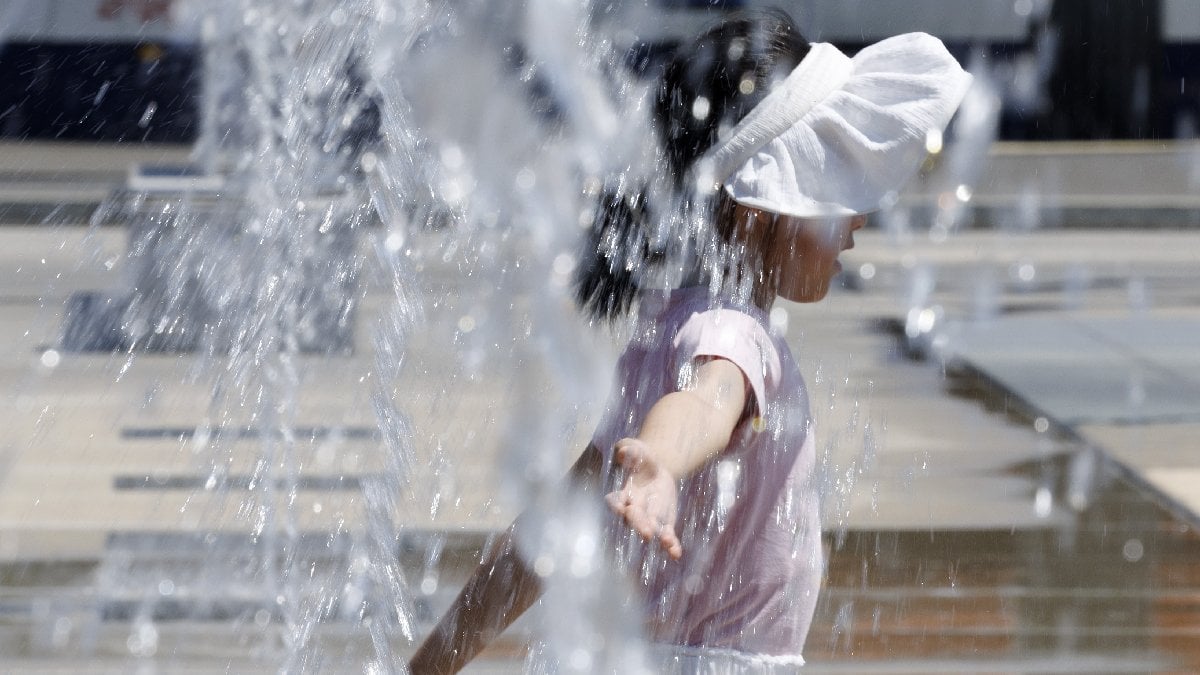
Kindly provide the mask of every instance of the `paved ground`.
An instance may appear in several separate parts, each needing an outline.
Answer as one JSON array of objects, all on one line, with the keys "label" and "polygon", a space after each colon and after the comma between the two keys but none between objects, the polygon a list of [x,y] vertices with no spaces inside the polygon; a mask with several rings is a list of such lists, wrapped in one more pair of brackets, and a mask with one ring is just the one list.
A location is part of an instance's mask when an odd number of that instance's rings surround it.
[{"label": "paved ground", "polygon": [[[818,307],[783,305],[790,339],[810,381],[826,476],[830,574],[807,652],[814,672],[1186,672],[1200,668],[1200,546],[1193,529],[1200,500],[1199,396],[1200,348],[1193,335],[1200,320],[1200,230],[1108,229],[959,231],[943,241],[915,233],[864,232],[846,258],[849,286]],[[0,444],[0,648],[8,671],[124,671],[141,665],[181,671],[256,671],[281,651],[267,614],[263,626],[171,619],[139,624],[132,601],[103,584],[132,548],[159,547],[165,570],[185,567],[187,532],[247,533],[246,491],[204,492],[209,459],[194,431],[209,415],[213,375],[194,354],[72,354],[56,349],[66,299],[78,291],[121,287],[125,232],[120,228],[85,229],[66,212],[30,207],[76,193],[81,209],[125,174],[128,162],[182,157],[182,149],[144,153],[51,146],[2,149],[5,198],[24,207],[0,212],[0,331],[8,348],[0,359],[1,424],[8,432]],[[420,470],[395,518],[407,533],[454,532],[440,565],[420,560],[429,583],[417,617],[432,617],[453,589],[472,545],[510,519],[516,507],[495,480],[511,455],[512,423],[535,400],[585,401],[599,385],[567,394],[538,388],[555,359],[574,359],[582,380],[611,360],[616,340],[593,333],[586,347],[539,354],[482,308],[499,292],[494,278],[462,271],[486,269],[468,243],[452,251],[438,234],[415,241],[426,316],[410,343],[409,381],[398,390],[414,426]],[[377,365],[370,343],[372,323],[396,303],[390,289],[375,283],[363,296],[354,355],[301,360],[295,423],[311,432],[296,445],[310,488],[295,494],[288,506],[305,532],[353,531],[366,515],[361,487],[385,462],[365,382]],[[369,640],[332,620],[315,637],[327,654],[345,654],[339,670],[371,650]],[[260,439],[248,432],[225,446],[231,475],[252,475]],[[474,672],[511,672],[519,667],[520,631]],[[593,409],[550,424],[563,439],[586,427]],[[559,335],[587,335],[587,328],[565,311],[555,314]],[[230,416],[220,423],[226,429],[254,429],[254,420]],[[516,281],[515,306],[528,301]]]}]

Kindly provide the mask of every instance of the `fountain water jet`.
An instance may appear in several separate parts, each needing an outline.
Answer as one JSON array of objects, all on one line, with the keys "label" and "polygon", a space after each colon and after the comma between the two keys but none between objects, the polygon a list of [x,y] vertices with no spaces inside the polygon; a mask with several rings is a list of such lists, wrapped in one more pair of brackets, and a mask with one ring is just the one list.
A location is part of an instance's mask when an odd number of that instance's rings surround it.
[{"label": "fountain water jet", "polygon": [[[460,335],[523,394],[521,404],[503,410],[503,482],[516,502],[541,504],[551,514],[522,540],[531,558],[560,561],[548,575],[547,628],[538,662],[582,672],[598,667],[638,672],[639,651],[610,571],[586,565],[596,541],[594,505],[556,505],[567,443],[603,392],[609,364],[593,358],[582,322],[562,320],[570,308],[568,281],[580,222],[591,206],[580,186],[617,163],[639,161],[645,129],[629,82],[614,82],[607,47],[588,36],[588,16],[577,3],[548,0],[508,9],[472,2],[452,9],[383,0],[308,1],[183,3],[179,17],[197,26],[205,47],[205,127],[195,153],[200,181],[177,191],[117,194],[94,219],[128,223],[127,289],[78,299],[63,333],[73,348],[126,351],[128,369],[147,354],[195,353],[190,381],[210,388],[209,404],[192,428],[181,431],[199,478],[165,477],[161,485],[195,486],[181,513],[190,534],[114,537],[95,580],[105,615],[130,619],[129,652],[140,659],[156,658],[161,620],[226,620],[233,631],[252,629],[236,641],[285,671],[318,670],[349,653],[320,639],[321,625],[339,623],[372,645],[364,669],[400,671],[404,644],[414,638],[424,597],[438,588],[436,569],[444,537],[405,534],[423,527],[399,514],[426,511],[435,518],[446,496],[421,484],[444,485],[445,458],[424,467],[406,405],[428,394],[405,387],[411,340],[422,313],[421,257],[461,258],[461,274],[493,285],[458,323]],[[300,393],[310,370],[367,348],[375,355],[360,381],[376,427],[311,425]],[[377,470],[325,479],[312,473],[329,438],[379,440],[366,462]],[[361,495],[359,516],[316,528],[308,511],[347,488]],[[362,340],[355,329],[371,286],[392,297]],[[405,542],[425,542],[425,572],[415,589],[400,565]],[[527,98],[536,87],[549,107],[531,110]]]}]

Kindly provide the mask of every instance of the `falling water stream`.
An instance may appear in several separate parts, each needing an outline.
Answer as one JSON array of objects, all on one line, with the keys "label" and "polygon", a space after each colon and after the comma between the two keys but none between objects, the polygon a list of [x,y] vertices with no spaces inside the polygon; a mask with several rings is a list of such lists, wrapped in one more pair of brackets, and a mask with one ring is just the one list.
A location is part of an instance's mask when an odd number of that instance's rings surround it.
[{"label": "falling water stream", "polygon": [[[584,673],[599,668],[637,671],[638,650],[609,571],[593,564],[599,536],[589,505],[553,504],[568,458],[562,448],[578,437],[580,418],[602,385],[604,369],[578,334],[583,323],[565,318],[579,222],[587,215],[581,186],[636,149],[646,124],[623,111],[634,98],[606,71],[605,48],[587,33],[588,17],[577,3],[545,0],[507,9],[477,2],[448,7],[385,0],[229,1],[186,4],[179,16],[198,26],[205,52],[205,127],[195,153],[202,175],[218,177],[220,188],[204,193],[118,195],[95,219],[128,219],[130,297],[116,332],[131,363],[148,351],[195,351],[195,377],[212,388],[208,408],[188,436],[202,481],[184,514],[197,523],[196,534],[169,544],[191,550],[196,559],[172,570],[146,563],[147,545],[116,546],[97,573],[101,597],[120,598],[163,577],[173,588],[128,606],[131,652],[150,658],[156,650],[155,620],[176,613],[195,619],[223,618],[262,636],[248,645],[287,672],[323,669],[345,657],[315,639],[319,625],[333,620],[369,637],[372,655],[361,667],[382,672],[401,670],[400,647],[416,639],[415,598],[437,591],[441,535],[422,538],[426,572],[414,581],[401,567],[401,512],[436,513],[453,495],[423,488],[454,467],[420,461],[406,404],[438,393],[417,391],[405,371],[410,339],[422,320],[421,259],[456,260],[467,283],[451,285],[455,295],[483,280],[456,323],[467,377],[507,378],[520,401],[501,410],[501,480],[514,502],[539,505],[547,515],[522,545],[547,579],[549,605],[575,608],[547,625],[538,658]],[[362,494],[357,516],[323,532],[306,525],[304,491],[314,490],[312,445],[358,430],[310,423],[298,397],[315,359],[340,359],[356,349],[375,353],[359,380],[375,422],[368,436],[380,439],[370,472],[347,477]],[[358,321],[369,288],[381,288],[391,299],[371,322]],[[184,594],[219,599],[180,609],[173,600]],[[550,107],[538,110],[528,102],[539,90]]]}]

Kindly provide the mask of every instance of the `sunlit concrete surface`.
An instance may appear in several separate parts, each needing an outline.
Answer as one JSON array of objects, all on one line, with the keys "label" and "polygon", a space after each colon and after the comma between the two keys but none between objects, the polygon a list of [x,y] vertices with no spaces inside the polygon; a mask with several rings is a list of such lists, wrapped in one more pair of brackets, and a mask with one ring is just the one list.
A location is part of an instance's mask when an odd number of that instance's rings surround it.
[{"label": "sunlit concrete surface", "polygon": [[[1181,314],[1143,311],[1122,312],[1114,316],[1081,315],[1075,312],[991,319],[957,327],[953,357],[972,364],[1052,419],[1071,426],[1108,422],[1129,424],[1200,421],[1200,356],[1195,338],[1200,332],[1200,309]],[[1073,383],[1073,387],[1062,387],[1064,380]]]},{"label": "sunlit concrete surface", "polygon": [[[1082,210],[1103,223],[1130,222],[1134,218],[1174,213],[1180,222],[1197,223],[1195,209],[1200,206],[1200,198],[1194,192],[1200,172],[1196,167],[1200,144],[1192,142],[1159,142],[1139,141],[1098,143],[1084,142],[996,143],[989,150],[989,158],[972,187],[972,202],[983,208],[1011,208],[1024,202],[1027,208],[1031,201],[1046,221],[1042,225],[1060,225],[1063,211]],[[922,194],[921,190],[912,190],[914,198]]]},{"label": "sunlit concrete surface", "polygon": [[[970,229],[933,240],[918,222],[906,233],[865,230],[845,258],[846,284],[819,306],[780,305],[792,346],[808,378],[824,470],[830,575],[808,646],[809,672],[1186,672],[1200,669],[1200,545],[1193,528],[1200,501],[1200,454],[1193,417],[1105,415],[1090,399],[1139,395],[1119,376],[1103,392],[1087,388],[1098,362],[1119,373],[1154,365],[1184,378],[1200,353],[1185,331],[1145,330],[1197,321],[1200,231],[1189,229]],[[121,227],[86,228],[74,219],[27,207],[30,218],[0,219],[0,336],[7,348],[0,357],[0,425],[0,665],[4,672],[128,672],[144,665],[172,672],[260,672],[283,647],[273,626],[159,618],[153,655],[139,648],[136,593],[96,583],[114,565],[185,575],[195,530],[243,537],[248,529],[237,493],[214,499],[195,487],[204,474],[193,448],[211,396],[208,365],[192,354],[74,354],[55,349],[70,294],[120,286],[126,233]],[[426,313],[410,344],[411,414],[419,464],[444,468],[415,484],[394,517],[413,548],[401,553],[419,579],[421,536],[452,533],[430,592],[416,593],[420,631],[448,604],[487,535],[504,526],[520,506],[496,484],[505,454],[506,411],[513,395],[544,377],[505,362],[512,349],[472,344],[462,321],[491,280],[461,275],[464,251],[448,252],[446,233],[427,233],[414,244],[432,251],[417,267]],[[380,470],[379,437],[360,381],[371,369],[370,322],[395,301],[387,287],[372,284],[364,297],[353,355],[303,359],[297,422],[312,433],[299,446],[311,486],[295,498],[302,528],[318,536],[341,522],[356,527],[363,501],[354,481]],[[84,180],[65,173],[72,149],[56,146],[3,154],[3,191],[42,184],[23,204],[74,192],[86,197],[120,187],[132,162],[159,161],[151,154],[91,149],[77,169],[95,172]],[[961,332],[918,360],[904,334],[912,308],[940,311],[941,322],[993,341],[973,359]],[[477,673],[520,672],[524,641],[536,626],[537,612],[470,670]],[[320,627],[316,639],[352,664],[370,655],[371,645],[333,621]],[[250,421],[230,419],[232,474],[250,471],[237,449],[256,443]],[[563,444],[563,464],[577,453],[598,410],[565,411],[578,431]],[[1103,338],[1105,326],[1126,326],[1096,345],[1068,347],[1082,325]],[[596,330],[590,348],[610,364],[619,346],[610,334]],[[914,279],[929,273],[937,282],[918,305],[911,298]],[[1143,399],[1187,412],[1187,390],[1174,397]],[[1035,353],[1044,355],[1043,368],[1027,369]],[[1034,388],[1023,388],[1023,373],[1039,378]],[[329,662],[327,672],[359,671]]]},{"label": "sunlit concrete surface", "polygon": [[163,163],[174,164],[186,161],[190,154],[190,147],[167,145],[53,143],[0,140],[0,224],[11,225],[85,221],[98,204],[115,189],[123,186],[131,169],[140,163]]}]

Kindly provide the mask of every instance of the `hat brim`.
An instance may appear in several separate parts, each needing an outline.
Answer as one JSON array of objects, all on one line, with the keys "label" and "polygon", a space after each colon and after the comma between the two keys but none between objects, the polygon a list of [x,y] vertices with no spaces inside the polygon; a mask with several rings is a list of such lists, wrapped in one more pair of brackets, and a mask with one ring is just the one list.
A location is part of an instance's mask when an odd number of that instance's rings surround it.
[{"label": "hat brim", "polygon": [[[807,104],[799,117],[768,139],[758,132],[747,134],[749,115],[713,153],[713,157],[727,157],[729,143],[739,143],[738,166],[717,181],[738,203],[788,216],[812,218],[855,215],[875,211],[909,181],[926,156],[927,134],[945,130],[973,81],[937,38],[917,32],[890,38],[863,49],[850,60],[850,72],[843,82],[814,104]],[[758,120],[795,118],[793,106],[799,97],[773,93],[752,112]],[[796,69],[814,69],[810,57],[834,65],[841,62],[828,49],[812,50]],[[790,76],[780,86],[802,86]],[[754,148],[746,148],[746,137],[754,137]]]}]

